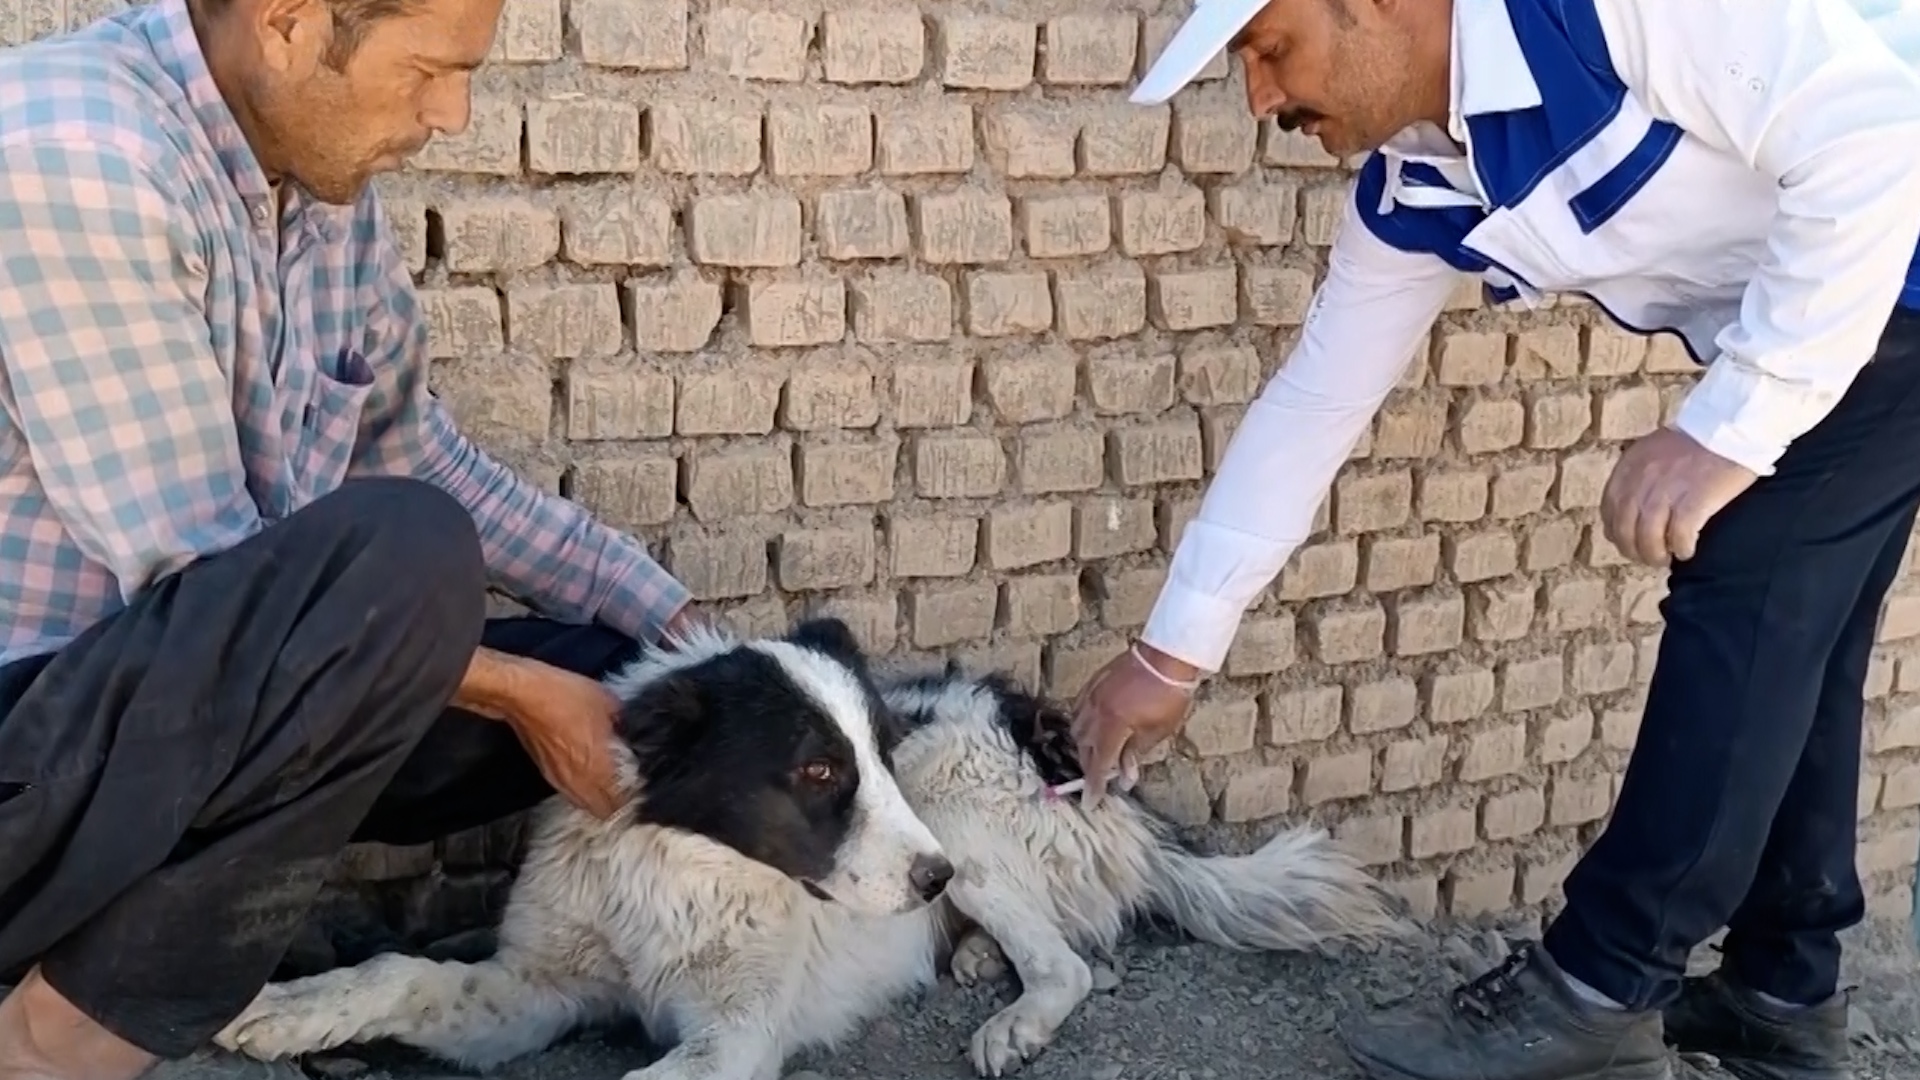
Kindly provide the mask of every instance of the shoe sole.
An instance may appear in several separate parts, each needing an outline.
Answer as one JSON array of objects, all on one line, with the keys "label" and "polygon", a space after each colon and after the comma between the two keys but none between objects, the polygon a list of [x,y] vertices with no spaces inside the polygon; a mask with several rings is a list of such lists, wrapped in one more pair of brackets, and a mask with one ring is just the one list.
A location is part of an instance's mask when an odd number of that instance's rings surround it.
[{"label": "shoe sole", "polygon": [[1789,1072],[1781,1072],[1782,1067],[1776,1064],[1761,1063],[1738,1058],[1715,1057],[1720,1070],[1739,1080],[1779,1080],[1783,1077],[1790,1077],[1794,1080],[1848,1080],[1853,1075],[1847,1070],[1808,1070]]},{"label": "shoe sole", "polygon": [[[1598,1070],[1556,1077],[1555,1080],[1674,1080],[1671,1063],[1666,1060],[1639,1065],[1625,1066],[1607,1066]],[[1430,1080],[1430,1078],[1408,1072],[1349,1052],[1350,1058],[1370,1080]]]}]

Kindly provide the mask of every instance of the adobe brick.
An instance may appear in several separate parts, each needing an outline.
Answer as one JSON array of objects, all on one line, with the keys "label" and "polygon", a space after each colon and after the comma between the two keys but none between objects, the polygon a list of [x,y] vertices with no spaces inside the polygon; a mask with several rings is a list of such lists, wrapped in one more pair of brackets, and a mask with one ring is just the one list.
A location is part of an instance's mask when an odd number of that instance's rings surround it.
[{"label": "adobe brick", "polygon": [[802,242],[802,211],[797,197],[782,193],[714,195],[694,199],[687,213],[688,250],[694,261],[705,264],[745,268],[793,266],[800,262]]},{"label": "adobe brick", "polygon": [[1004,628],[1008,633],[1023,637],[1043,637],[1066,632],[1078,625],[1081,617],[1081,601],[1078,574],[1068,573],[1038,574],[1012,578],[1003,583],[1001,600]]},{"label": "adobe brick", "polygon": [[1286,182],[1248,181],[1237,185],[1216,187],[1209,192],[1209,212],[1231,243],[1258,246],[1283,246],[1293,238],[1296,220],[1297,185]]},{"label": "adobe brick", "polygon": [[1273,765],[1257,764],[1237,765],[1230,770],[1217,802],[1217,813],[1223,823],[1238,823],[1261,821],[1285,813],[1291,808],[1294,767],[1291,763]]},{"label": "adobe brick", "polygon": [[1188,251],[1199,247],[1205,240],[1206,208],[1205,194],[1199,189],[1191,186],[1168,192],[1132,192],[1116,197],[1121,249],[1125,254],[1136,257]]},{"label": "adobe brick", "polygon": [[1535,833],[1544,825],[1546,814],[1545,794],[1542,789],[1529,787],[1506,793],[1489,796],[1482,808],[1482,831],[1488,840],[1499,841],[1518,839]]},{"label": "adobe brick", "polygon": [[1232,265],[1209,269],[1156,272],[1150,279],[1148,298],[1148,313],[1155,326],[1165,330],[1184,331],[1231,325],[1238,315],[1238,270]]},{"label": "adobe brick", "polygon": [[1041,350],[988,358],[982,365],[982,382],[986,401],[1002,423],[1026,424],[1066,417],[1074,408],[1077,386],[1078,366],[1073,355],[1065,351]]},{"label": "adobe brick", "polygon": [[880,409],[873,371],[865,365],[824,363],[799,367],[787,378],[779,418],[782,427],[796,432],[851,428],[870,428],[878,422]]},{"label": "adobe brick", "polygon": [[1206,174],[1241,174],[1251,168],[1256,150],[1258,127],[1256,121],[1236,102],[1229,106],[1190,106],[1181,104],[1174,107],[1170,130],[1171,160],[1190,176]]},{"label": "adobe brick", "polygon": [[896,259],[907,255],[911,240],[905,198],[900,193],[881,188],[868,188],[823,192],[816,202],[815,231],[821,257],[837,260],[872,259]]},{"label": "adobe brick", "polygon": [[565,379],[567,395],[567,438],[584,441],[656,439],[670,436],[673,430],[675,389],[674,376],[662,371],[623,364],[618,366],[579,361],[568,367]]},{"label": "adobe brick", "polygon": [[1132,335],[1144,327],[1146,315],[1146,277],[1138,264],[1130,263],[1108,263],[1073,274],[1063,272],[1054,274],[1053,297],[1061,336],[1070,341],[1108,340]]},{"label": "adobe brick", "polygon": [[668,542],[666,567],[689,591],[696,600],[707,601],[756,596],[766,590],[769,580],[767,541],[754,534],[677,535]]},{"label": "adobe brick", "polygon": [[1081,128],[1078,120],[1071,114],[1016,104],[997,104],[984,111],[981,120],[981,146],[989,165],[1006,179],[1062,179],[1073,176],[1077,167],[1076,146]]},{"label": "adobe brick", "polygon": [[457,286],[444,288],[422,288],[418,293],[428,330],[428,356],[437,359],[500,352],[505,346],[502,299],[496,290],[487,286]]},{"label": "adobe brick", "polygon": [[712,9],[705,18],[704,52],[707,65],[718,73],[740,79],[776,82],[798,82],[804,78],[807,49],[812,28],[806,18],[794,13],[734,7]]},{"label": "adobe brick", "polygon": [[1319,611],[1310,618],[1309,625],[1314,654],[1323,664],[1355,663],[1373,659],[1383,654],[1387,620],[1385,612],[1378,602],[1370,598],[1357,605]]},{"label": "adobe brick", "polygon": [[1141,356],[1131,351],[1125,353],[1092,358],[1086,364],[1088,397],[1096,413],[1105,415],[1160,412],[1172,406],[1175,396],[1175,359],[1169,355]]},{"label": "adobe brick", "polygon": [[1493,704],[1496,694],[1496,678],[1493,671],[1481,668],[1460,671],[1436,673],[1428,678],[1426,686],[1426,716],[1431,723],[1445,725],[1462,723],[1483,715]]},{"label": "adobe brick", "polygon": [[1110,496],[1092,496],[1076,502],[1074,555],[1077,559],[1090,560],[1150,550],[1157,541],[1155,507],[1151,500]]},{"label": "adobe brick", "polygon": [[1279,599],[1289,602],[1347,594],[1359,581],[1360,561],[1358,546],[1352,541],[1332,541],[1307,545],[1297,550],[1287,568],[1283,570],[1276,592]]},{"label": "adobe brick", "polygon": [[749,283],[740,292],[743,297],[743,318],[750,342],[757,347],[787,347],[825,344],[842,340],[845,336],[847,300],[844,279],[837,277],[808,276],[788,279],[764,279]]},{"label": "adobe brick", "polygon": [[1149,174],[1160,171],[1165,165],[1170,134],[1171,110],[1165,105],[1146,107],[1123,103],[1091,109],[1083,115],[1076,151],[1077,171],[1089,177],[1112,177]]},{"label": "adobe brick", "polygon": [[800,481],[799,496],[802,506],[823,507],[882,503],[892,500],[899,447],[898,441],[889,436],[869,440],[805,444],[798,451]]},{"label": "adobe brick", "polygon": [[634,325],[635,345],[643,352],[685,353],[697,351],[705,346],[721,318],[723,302],[720,285],[689,273],[658,283],[629,282],[627,287]]},{"label": "adobe brick", "polygon": [[727,106],[708,101],[694,102],[669,101],[652,104],[646,111],[647,136],[653,165],[666,173],[741,176],[757,172],[761,163],[762,116],[758,109]]},{"label": "adobe brick", "polygon": [[[474,93],[468,127],[458,136],[436,135],[408,161],[410,168],[426,172],[449,172],[518,177],[522,167],[522,140],[525,112],[518,98],[494,94]],[[637,109],[634,116],[636,136],[635,152],[637,161]]]},{"label": "adobe brick", "polygon": [[1062,428],[1050,430],[1027,429],[1016,437],[1016,482],[1022,492],[1031,495],[1094,490],[1100,486],[1105,477],[1104,444],[1098,432],[1073,428]]},{"label": "adobe brick", "polygon": [[662,198],[636,193],[604,193],[594,189],[569,192],[559,206],[561,252],[567,260],[584,265],[661,266],[671,264],[675,229],[672,206]]},{"label": "adobe brick", "polygon": [[571,0],[568,19],[578,40],[580,59],[589,65],[645,71],[675,70],[687,67],[687,0]]},{"label": "adobe brick", "polygon": [[526,107],[527,163],[530,171],[552,175],[581,175],[636,172],[640,165],[640,108],[632,102],[580,96],[527,102]]},{"label": "adobe brick", "polygon": [[916,585],[907,591],[907,609],[911,628],[910,639],[915,647],[926,649],[939,648],[986,637],[992,633],[997,606],[997,589],[989,582],[949,585]]},{"label": "adobe brick", "polygon": [[1240,301],[1247,320],[1261,326],[1298,326],[1303,323],[1316,286],[1313,272],[1298,267],[1250,266],[1243,267],[1240,276]]},{"label": "adobe brick", "polygon": [[1019,202],[1018,222],[1027,256],[1040,259],[1066,258],[1098,254],[1111,247],[1112,226],[1108,199],[1097,195],[1049,195],[1023,197]]},{"label": "adobe brick", "polygon": [[914,196],[911,202],[913,224],[922,261],[931,264],[985,264],[1005,261],[1011,256],[1013,231],[1011,205],[1006,196],[984,192],[965,190]]},{"label": "adobe brick", "polygon": [[903,578],[964,576],[973,569],[981,525],[980,518],[968,515],[931,517],[898,517],[888,519],[887,532],[891,576]]},{"label": "adobe brick", "polygon": [[776,103],[769,106],[767,120],[768,167],[777,176],[852,176],[866,171],[874,164],[873,115],[864,105],[837,105],[814,103]]},{"label": "adobe brick", "polygon": [[1201,479],[1202,473],[1202,448],[1197,416],[1187,414],[1111,431],[1108,437],[1110,472],[1122,485],[1135,486]]},{"label": "adobe brick", "polygon": [[1276,617],[1249,617],[1243,620],[1224,660],[1223,673],[1230,678],[1275,674],[1292,665],[1296,657],[1296,631],[1294,618],[1289,615]]},{"label": "adobe brick", "polygon": [[791,530],[781,535],[776,548],[777,579],[781,588],[790,591],[813,591],[864,585],[874,579],[876,552],[874,533],[870,527],[830,527]]},{"label": "adobe brick", "polygon": [[1335,801],[1362,797],[1370,792],[1372,785],[1372,756],[1370,752],[1357,750],[1341,753],[1321,755],[1311,759],[1306,763],[1301,781],[1301,801],[1309,807]]},{"label": "adobe brick", "polygon": [[1102,624],[1110,629],[1127,629],[1143,626],[1148,619],[1166,580],[1165,570],[1157,567],[1117,570],[1103,567],[1096,576],[1096,593],[1099,599]]},{"label": "adobe brick", "polygon": [[876,115],[875,164],[883,175],[896,176],[963,173],[971,171],[974,159],[973,111],[971,105],[955,102],[934,102],[882,110]]},{"label": "adobe brick", "polygon": [[571,472],[571,497],[613,527],[631,530],[662,524],[672,519],[677,509],[679,464],[669,455],[648,453],[611,460],[576,462]]},{"label": "adobe brick", "polygon": [[1014,571],[1065,559],[1073,548],[1073,502],[1044,502],[1019,505],[999,505],[987,513],[987,529],[985,533],[985,552],[988,568],[997,571]]},{"label": "adobe brick", "polygon": [[1379,789],[1382,793],[1393,793],[1435,786],[1443,780],[1451,740],[1446,734],[1396,741],[1386,746],[1382,753]]},{"label": "adobe brick", "polygon": [[822,75],[827,82],[855,84],[897,84],[913,82],[920,76],[925,65],[924,29],[919,11],[900,4],[828,11],[822,20]]},{"label": "adobe brick", "polygon": [[1515,376],[1524,380],[1573,378],[1579,375],[1581,363],[1581,328],[1573,325],[1533,327],[1517,335],[1513,366]]},{"label": "adobe brick", "polygon": [[1034,23],[994,15],[942,15],[936,24],[934,39],[934,60],[942,86],[954,89],[1012,91],[1024,88],[1034,80],[1038,30]]},{"label": "adobe brick", "polygon": [[543,265],[559,254],[559,219],[555,210],[523,198],[492,198],[466,199],[437,209],[445,245],[444,258],[447,269],[456,273],[524,270]]},{"label": "adobe brick", "polygon": [[1502,530],[1451,537],[1448,558],[1449,568],[1456,580],[1464,584],[1505,576],[1518,570],[1518,543],[1510,532]]},{"label": "adobe brick", "polygon": [[966,423],[971,416],[975,365],[969,360],[929,360],[901,362],[892,368],[891,405],[895,427],[903,428],[950,427]]},{"label": "adobe brick", "polygon": [[1549,719],[1542,727],[1536,757],[1541,764],[1559,764],[1574,760],[1594,741],[1595,715],[1583,705],[1570,716]]},{"label": "adobe brick", "polygon": [[992,337],[1042,333],[1051,328],[1054,314],[1053,303],[1047,275],[1040,272],[980,272],[969,275],[966,284],[966,315],[968,332],[975,337]]},{"label": "adobe brick", "polygon": [[507,0],[502,7],[498,29],[489,57],[490,61],[510,63],[537,63],[559,59],[564,51],[563,22],[559,0]]},{"label": "adobe brick", "polygon": [[730,518],[782,512],[792,506],[794,495],[793,460],[790,448],[782,442],[774,444],[699,450],[689,456],[685,464],[684,488],[689,509],[697,521],[708,525]]},{"label": "adobe brick", "polygon": [[951,287],[945,279],[934,275],[905,272],[883,272],[862,280],[850,282],[854,334],[860,341],[878,344],[945,341],[952,337],[954,296]]},{"label": "adobe brick", "polygon": [[1409,855],[1416,860],[1470,850],[1477,839],[1478,826],[1476,809],[1472,806],[1454,806],[1436,809],[1413,817],[1409,830]]},{"label": "adobe brick", "polygon": [[606,356],[618,353],[624,346],[624,333],[616,285],[610,284],[522,285],[511,287],[507,293],[507,317],[512,345],[538,355],[561,358]]},{"label": "adobe brick", "polygon": [[774,428],[785,376],[777,370],[760,365],[726,364],[689,371],[682,376],[676,404],[676,431],[683,436],[769,434]]},{"label": "adobe brick", "polygon": [[1040,75],[1047,83],[1074,85],[1118,85],[1126,83],[1132,77],[1139,30],[1137,19],[1131,15],[1087,15],[1063,15],[1049,20],[1044,25],[1044,48],[1040,54]]},{"label": "adobe brick", "polygon": [[997,438],[989,434],[974,432],[920,434],[913,443],[913,473],[917,492],[921,497],[938,499],[983,498],[997,494],[1005,484],[1007,468],[1005,455]]}]

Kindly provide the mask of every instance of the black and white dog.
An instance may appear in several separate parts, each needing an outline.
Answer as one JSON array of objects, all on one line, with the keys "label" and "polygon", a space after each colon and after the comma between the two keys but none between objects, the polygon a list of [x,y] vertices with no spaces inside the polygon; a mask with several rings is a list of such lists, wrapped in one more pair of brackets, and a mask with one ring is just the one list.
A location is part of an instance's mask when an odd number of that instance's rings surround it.
[{"label": "black and white dog", "polygon": [[1004,1076],[1043,1048],[1091,990],[1083,950],[1111,947],[1135,915],[1161,913],[1197,939],[1236,949],[1297,949],[1377,939],[1405,929],[1388,894],[1319,829],[1287,830],[1250,855],[1211,858],[1187,852],[1143,806],[1121,795],[1084,809],[1078,797],[1046,798],[1047,788],[1079,776],[1064,714],[998,677],[945,672],[877,678],[843,623],[813,618],[781,638],[746,640],[703,629],[676,651],[651,653],[609,681],[626,704],[618,737],[632,804],[613,821],[601,822],[556,799],[543,808],[504,916],[495,957],[472,965],[384,954],[359,965],[268,987],[216,1042],[258,1058],[278,1058],[379,1039],[397,1040],[461,1065],[481,1068],[542,1049],[576,1027],[630,1014],[672,1051],[628,1080],[775,1080],[790,1053],[840,1041],[902,997],[935,983],[943,961],[962,984],[1009,961],[1023,992],[972,1036],[971,1061],[981,1076]]}]

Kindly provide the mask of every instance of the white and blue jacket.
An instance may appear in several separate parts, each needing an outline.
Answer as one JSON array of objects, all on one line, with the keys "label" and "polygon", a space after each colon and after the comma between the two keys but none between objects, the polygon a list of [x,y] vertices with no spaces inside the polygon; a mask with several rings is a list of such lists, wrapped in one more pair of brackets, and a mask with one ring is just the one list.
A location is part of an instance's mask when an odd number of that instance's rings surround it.
[{"label": "white and blue jacket", "polygon": [[1333,479],[1465,275],[1479,275],[1494,300],[1583,293],[1632,330],[1675,333],[1705,368],[1674,422],[1712,451],[1766,476],[1789,444],[1825,417],[1872,354],[1894,306],[1920,306],[1920,0],[1455,0],[1452,114],[1446,133],[1427,123],[1403,132],[1365,163],[1295,350],[1242,420],[1197,518],[1185,531],[1144,640],[1201,668],[1218,669],[1245,607],[1270,583],[1306,535]]}]

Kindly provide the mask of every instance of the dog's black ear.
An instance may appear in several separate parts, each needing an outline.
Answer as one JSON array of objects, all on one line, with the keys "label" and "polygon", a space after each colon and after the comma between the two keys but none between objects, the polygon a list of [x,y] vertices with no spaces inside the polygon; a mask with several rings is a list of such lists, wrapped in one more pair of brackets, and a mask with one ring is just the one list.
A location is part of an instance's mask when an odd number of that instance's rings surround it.
[{"label": "dog's black ear", "polygon": [[816,616],[802,620],[789,633],[788,640],[799,646],[819,651],[858,671],[866,671],[868,658],[845,620],[831,616]]},{"label": "dog's black ear", "polygon": [[1023,690],[1009,680],[990,680],[999,702],[1001,720],[1012,739],[1026,751],[1047,784],[1054,785],[1084,778],[1071,730],[1072,715],[1040,696]]},{"label": "dog's black ear", "polygon": [[623,705],[616,722],[616,734],[634,751],[642,776],[654,769],[669,767],[676,756],[684,752],[694,739],[709,726],[707,702],[693,679],[675,672],[645,686],[637,698]]}]

